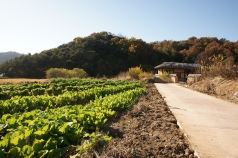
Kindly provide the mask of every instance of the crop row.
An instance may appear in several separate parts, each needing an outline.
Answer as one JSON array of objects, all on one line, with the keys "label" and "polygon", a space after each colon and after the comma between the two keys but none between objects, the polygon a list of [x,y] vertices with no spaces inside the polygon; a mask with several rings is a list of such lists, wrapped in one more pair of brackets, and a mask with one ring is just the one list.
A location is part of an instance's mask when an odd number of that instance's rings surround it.
[{"label": "crop row", "polygon": [[128,108],[133,105],[136,99],[145,92],[143,88],[134,88],[134,89],[125,91],[112,95],[108,95],[103,98],[99,97],[84,106],[80,105],[70,106],[66,106],[55,109],[46,109],[45,111],[39,110],[34,110],[30,112],[10,114],[3,115],[0,121],[0,135],[2,135],[2,139],[0,142],[0,157],[30,157],[28,158],[37,157],[59,157],[69,149],[71,145],[76,146],[79,153],[85,148],[91,147],[98,141],[102,141],[103,144],[112,138],[94,131],[99,128],[116,112],[113,110],[118,110]]},{"label": "crop row", "polygon": [[61,107],[67,105],[84,104],[90,101],[95,99],[95,97],[99,97],[101,96],[103,97],[110,94],[114,94],[117,93],[138,87],[142,87],[141,86],[140,84],[133,83],[135,84],[127,84],[119,86],[114,86],[96,87],[89,89],[81,91],[73,92],[66,92],[60,95],[56,96],[46,96],[42,95],[36,96],[22,96],[24,97],[18,96],[12,97],[11,99],[5,100],[0,100],[0,116],[7,113],[14,114],[14,113],[30,111],[36,109],[44,110],[48,107],[49,108],[56,108]]},{"label": "crop row", "polygon": [[45,83],[44,84],[30,83],[18,85],[8,85],[0,86],[0,100],[6,100],[11,98],[15,96],[27,96],[48,95],[54,95],[56,96],[68,91],[76,91],[89,89],[95,87],[104,87],[110,85],[115,86],[119,85],[132,84],[140,84],[140,82],[134,82],[134,83],[126,81],[110,81],[81,79],[66,82],[68,80],[62,79],[61,80],[59,80],[63,82],[56,82],[58,83],[50,82],[49,84]]}]

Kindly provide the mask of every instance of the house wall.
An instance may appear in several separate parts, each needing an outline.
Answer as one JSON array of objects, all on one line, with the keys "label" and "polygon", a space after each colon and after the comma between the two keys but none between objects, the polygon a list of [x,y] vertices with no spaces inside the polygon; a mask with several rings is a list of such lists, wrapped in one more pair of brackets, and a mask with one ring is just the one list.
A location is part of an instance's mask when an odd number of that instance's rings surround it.
[{"label": "house wall", "polygon": [[174,72],[183,72],[184,74],[185,70],[183,69],[174,69]]},{"label": "house wall", "polygon": [[185,70],[183,69],[174,69],[174,73],[177,74],[178,78],[180,78],[184,79],[185,77]]}]

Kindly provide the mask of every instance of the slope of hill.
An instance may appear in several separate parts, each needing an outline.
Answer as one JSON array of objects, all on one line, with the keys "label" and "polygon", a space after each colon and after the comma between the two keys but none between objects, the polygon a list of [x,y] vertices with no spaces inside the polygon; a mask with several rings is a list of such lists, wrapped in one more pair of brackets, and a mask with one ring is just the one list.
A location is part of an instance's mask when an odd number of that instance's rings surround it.
[{"label": "slope of hill", "polygon": [[211,95],[218,98],[232,102],[238,104],[238,81],[236,80],[231,80],[225,79],[221,77],[208,77],[201,80],[190,85],[186,85],[186,87],[187,87],[194,90]]},{"label": "slope of hill", "polygon": [[93,33],[86,37],[77,37],[68,43],[60,45],[59,47],[45,50],[38,54],[30,54],[19,57],[0,65],[0,74],[3,73],[8,77],[21,78],[45,78],[45,71],[51,68],[67,68],[65,69],[82,68],[92,77],[102,77],[100,76],[112,77],[118,74],[118,73],[127,71],[130,67],[140,66],[145,71],[154,71],[154,67],[166,61],[193,63],[198,62],[209,63],[210,57],[222,54],[224,59],[228,58],[235,62],[238,62],[238,42],[231,42],[225,39],[219,39],[215,37],[200,37],[202,38],[191,37],[183,41],[171,41],[163,40],[165,41],[147,43],[141,39],[121,37],[108,32],[101,32],[97,33]]},{"label": "slope of hill", "polygon": [[24,55],[16,52],[8,51],[10,52],[0,52],[0,64],[4,63],[6,60],[14,59],[16,57],[21,57],[19,56]]}]

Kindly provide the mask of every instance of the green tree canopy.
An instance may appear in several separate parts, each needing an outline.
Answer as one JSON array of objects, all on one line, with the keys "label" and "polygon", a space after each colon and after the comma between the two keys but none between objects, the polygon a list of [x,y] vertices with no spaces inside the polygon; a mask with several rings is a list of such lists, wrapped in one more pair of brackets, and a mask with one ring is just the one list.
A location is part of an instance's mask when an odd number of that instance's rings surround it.
[{"label": "green tree canopy", "polygon": [[223,38],[221,40],[214,37],[203,37],[201,38],[191,37],[186,40],[181,41],[163,40],[165,41],[147,43],[141,39],[121,37],[108,32],[100,32],[98,33],[93,33],[86,37],[76,37],[70,43],[63,44],[56,48],[45,50],[38,54],[30,55],[32,54],[25,55],[8,61],[0,65],[0,74],[4,73],[7,77],[41,78],[45,78],[45,72],[51,68],[63,68],[67,69],[80,68],[84,70],[88,75],[93,77],[102,76],[106,76],[108,77],[117,75],[119,72],[126,71],[132,67],[140,66],[145,71],[149,71],[153,70],[154,66],[158,65],[165,61],[186,62],[191,63],[209,60],[208,59],[212,56],[218,54],[222,54],[227,57],[232,57],[236,63],[238,60],[238,42],[231,42]]}]

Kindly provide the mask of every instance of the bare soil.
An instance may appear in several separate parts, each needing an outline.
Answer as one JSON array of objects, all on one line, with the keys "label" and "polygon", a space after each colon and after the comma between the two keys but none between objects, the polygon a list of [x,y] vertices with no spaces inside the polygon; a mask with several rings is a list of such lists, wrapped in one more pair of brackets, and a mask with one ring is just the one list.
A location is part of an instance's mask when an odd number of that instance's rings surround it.
[{"label": "bare soil", "polygon": [[115,138],[110,142],[108,146],[101,151],[94,155],[94,157],[107,158],[111,157],[116,158],[175,158],[179,157],[180,158],[187,157],[192,158],[198,156],[194,156],[194,151],[190,148],[189,143],[187,138],[184,134],[180,129],[174,116],[168,107],[162,96],[159,93],[154,84],[150,83],[146,84],[147,95],[141,97],[133,108],[125,112],[118,113],[116,117],[109,121],[106,125],[102,130]]}]

